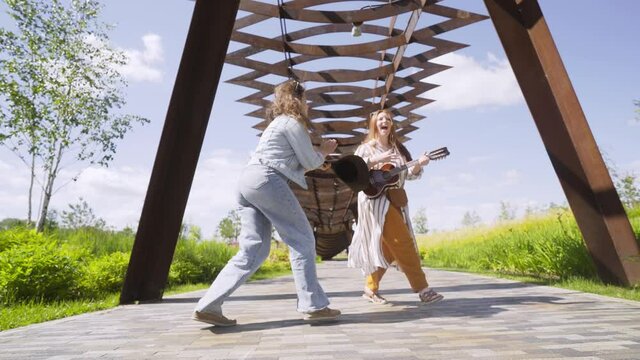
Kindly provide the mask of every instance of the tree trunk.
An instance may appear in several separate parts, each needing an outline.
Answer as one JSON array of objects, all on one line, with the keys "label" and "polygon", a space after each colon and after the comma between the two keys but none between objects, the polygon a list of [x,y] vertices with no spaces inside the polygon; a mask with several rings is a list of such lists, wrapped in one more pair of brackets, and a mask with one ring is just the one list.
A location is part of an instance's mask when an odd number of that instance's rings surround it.
[{"label": "tree trunk", "polygon": [[47,178],[47,184],[45,187],[42,207],[40,216],[37,225],[37,229],[36,227],[37,232],[43,232],[46,223],[48,208],[51,196],[51,192],[49,189],[49,184],[51,184],[54,182],[50,174]]},{"label": "tree trunk", "polygon": [[32,154],[30,171],[30,183],[28,197],[28,208],[27,225],[30,229],[32,226],[32,203],[33,191],[33,187],[35,180],[35,158],[36,158],[35,154]]},{"label": "tree trunk", "polygon": [[47,176],[46,183],[44,189],[44,194],[42,207],[39,219],[37,226],[37,232],[43,232],[46,223],[49,204],[53,191],[53,185],[58,173],[59,167],[60,162],[62,157],[63,145],[60,143],[57,153],[53,159],[51,159],[54,164],[50,164]]}]

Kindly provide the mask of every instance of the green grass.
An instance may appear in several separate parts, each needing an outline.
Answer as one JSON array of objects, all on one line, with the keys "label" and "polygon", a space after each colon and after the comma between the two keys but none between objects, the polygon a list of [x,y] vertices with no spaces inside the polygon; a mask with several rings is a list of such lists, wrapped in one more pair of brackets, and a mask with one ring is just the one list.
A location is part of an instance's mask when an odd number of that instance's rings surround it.
[{"label": "green grass", "polygon": [[490,271],[473,271],[468,269],[448,268],[437,268],[441,270],[460,272],[464,272],[480,274],[486,276],[508,279],[525,283],[531,284],[548,286],[572,290],[623,299],[636,301],[640,301],[640,287],[635,287],[631,288],[605,284],[598,280],[573,277],[565,279],[548,279],[537,277],[518,275],[514,275],[503,273],[498,273]]},{"label": "green grass", "polygon": [[[428,266],[457,268],[478,271],[478,270],[546,278],[560,278],[575,277],[596,278],[595,268],[585,247],[580,233],[569,211],[562,211],[528,219],[500,224],[496,226],[463,230],[438,234],[436,239],[430,240],[421,237],[420,245],[423,250],[423,258]],[[446,241],[441,239],[448,236],[452,240]]]},{"label": "green grass", "polygon": [[580,291],[590,293],[613,297],[636,301],[640,301],[640,288],[637,287],[633,288],[629,288],[604,284],[598,280],[585,279],[579,278],[571,278],[548,284],[551,286]]},{"label": "green grass", "polygon": [[212,284],[206,283],[197,283],[195,284],[189,284],[179,285],[168,288],[164,291],[163,296],[168,296],[180,294],[190,292],[197,291],[208,288]]},{"label": "green grass", "polygon": [[[481,273],[487,275],[509,278],[524,282],[540,284],[632,300],[640,301],[640,287],[630,288],[604,284],[598,279],[595,268],[589,255],[580,232],[571,213],[567,210],[552,212],[534,217],[500,224],[493,226],[470,228],[419,236],[418,242],[425,265],[434,268]],[[637,239],[640,239],[640,207],[627,211]]]},{"label": "green grass", "polygon": [[103,299],[90,301],[86,300],[62,301],[53,302],[31,301],[24,303],[2,306],[0,309],[0,331],[18,327],[66,317],[79,314],[117,307],[119,294],[112,294]]},{"label": "green grass", "polygon": [[117,252],[130,252],[133,246],[135,235],[132,231],[128,231],[124,230],[120,231],[105,230],[93,228],[83,228],[79,229],[55,229],[49,232],[49,235],[63,243],[67,244],[73,247],[81,248],[89,251],[89,253],[95,256],[101,256]]},{"label": "green grass", "polygon": [[[119,293],[112,293],[100,299],[90,300],[57,301],[53,302],[35,301],[36,300],[0,307],[0,331],[9,329],[53,320],[80,314],[113,308],[119,304]],[[188,284],[171,287],[167,289],[163,295],[167,296],[205,289],[211,284]]]}]

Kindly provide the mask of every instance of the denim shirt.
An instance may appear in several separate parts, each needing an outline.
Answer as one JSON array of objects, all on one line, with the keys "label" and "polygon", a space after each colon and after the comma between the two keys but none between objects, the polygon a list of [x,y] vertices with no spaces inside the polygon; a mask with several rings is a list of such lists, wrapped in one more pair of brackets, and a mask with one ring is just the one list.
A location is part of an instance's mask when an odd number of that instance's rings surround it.
[{"label": "denim shirt", "polygon": [[250,160],[248,165],[257,164],[261,164],[272,168],[276,170],[305,189],[307,189],[307,184],[304,176],[305,170],[311,170],[316,168],[324,163],[324,156],[313,148],[308,131],[302,123],[291,117],[286,115],[280,115],[273,120],[264,131],[261,137],[257,147]]}]

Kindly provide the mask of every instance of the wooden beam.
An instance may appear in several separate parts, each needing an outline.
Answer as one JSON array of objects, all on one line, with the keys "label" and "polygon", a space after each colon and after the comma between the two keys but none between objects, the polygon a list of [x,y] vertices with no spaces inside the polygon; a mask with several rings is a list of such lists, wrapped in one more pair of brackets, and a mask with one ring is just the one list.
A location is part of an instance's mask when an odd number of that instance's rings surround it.
[{"label": "wooden beam", "polygon": [[393,68],[393,72],[385,78],[385,87],[386,91],[382,94],[380,101],[380,108],[383,109],[388,95],[391,89],[395,76],[395,72],[397,71],[404,56],[404,53],[412,37],[413,33],[416,28],[422,9],[426,4],[427,0],[420,0],[420,7],[412,12],[405,30],[402,35],[404,39],[403,44],[397,49],[392,62]]},{"label": "wooden beam", "polygon": [[638,246],[627,216],[618,196],[553,40],[537,0],[484,0],[550,158],[600,276],[603,281],[627,285],[640,283],[640,262]]},{"label": "wooden beam", "polygon": [[195,170],[211,111],[226,53],[240,0],[229,0],[221,2],[206,0],[197,0],[195,6],[180,65],[169,105],[163,130],[138,228],[120,300],[122,304],[161,299],[168,275]]},{"label": "wooden beam", "polygon": [[[287,3],[284,4],[282,14],[284,18],[313,23],[348,23],[381,20],[380,19],[409,12],[420,7],[420,0],[400,0],[398,1],[378,8],[344,11],[305,10],[303,7],[316,5],[315,2],[302,2],[298,5],[291,6]],[[256,14],[268,16],[275,18],[279,17],[280,11],[278,5],[251,0],[244,0],[241,4],[241,10],[250,12]]]}]

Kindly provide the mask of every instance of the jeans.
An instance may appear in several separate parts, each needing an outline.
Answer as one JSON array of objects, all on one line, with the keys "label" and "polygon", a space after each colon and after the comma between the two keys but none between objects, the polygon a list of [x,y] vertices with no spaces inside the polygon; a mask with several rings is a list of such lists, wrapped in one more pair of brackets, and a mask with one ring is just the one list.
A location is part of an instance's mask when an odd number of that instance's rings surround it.
[{"label": "jeans", "polygon": [[240,250],[226,265],[218,275],[205,295],[198,303],[195,310],[202,312],[222,312],[221,306],[226,299],[259,268],[268,256],[270,251],[272,223],[283,241],[288,245],[290,252],[290,261],[297,293],[297,310],[304,313],[322,309],[329,305],[329,301],[317,278],[315,259],[315,241],[310,224],[301,206],[289,186],[286,179],[278,172],[264,165],[248,165],[244,170],[239,182],[239,196],[241,227],[238,241]]}]

